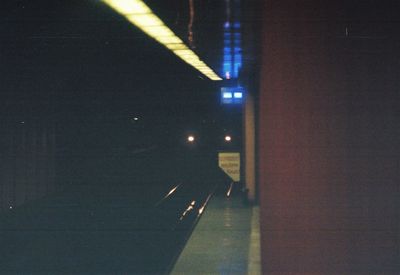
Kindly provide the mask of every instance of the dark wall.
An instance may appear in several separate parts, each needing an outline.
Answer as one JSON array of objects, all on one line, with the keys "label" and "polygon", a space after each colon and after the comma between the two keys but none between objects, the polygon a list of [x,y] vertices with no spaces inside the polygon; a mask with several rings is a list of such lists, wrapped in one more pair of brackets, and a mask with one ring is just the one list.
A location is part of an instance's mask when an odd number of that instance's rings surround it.
[{"label": "dark wall", "polygon": [[6,209],[10,210],[24,203],[40,198],[49,193],[54,192],[57,188],[55,178],[55,131],[54,126],[40,126],[29,121],[13,121],[15,122],[2,123],[1,132],[1,141],[0,145],[1,151],[0,164],[1,170],[0,183],[0,212]]},{"label": "dark wall", "polygon": [[264,5],[260,99],[259,106],[260,190],[263,274],[350,274],[396,274],[400,271],[399,236],[400,205],[399,178],[400,129],[399,96],[399,38],[394,30],[399,27],[395,17],[395,7],[386,2],[368,1],[342,1],[269,1]]}]

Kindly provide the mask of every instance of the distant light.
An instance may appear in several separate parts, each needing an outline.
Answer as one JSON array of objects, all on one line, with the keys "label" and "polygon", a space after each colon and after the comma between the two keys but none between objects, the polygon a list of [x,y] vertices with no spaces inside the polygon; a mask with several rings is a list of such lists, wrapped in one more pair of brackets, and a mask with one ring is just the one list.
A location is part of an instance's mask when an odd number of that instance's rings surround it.
[{"label": "distant light", "polygon": [[226,79],[230,79],[230,72],[226,72],[225,75]]},{"label": "distant light", "polygon": [[228,92],[224,92],[223,94],[223,98],[227,98],[225,99],[229,98],[232,98],[232,93]]},{"label": "distant light", "polygon": [[233,94],[234,98],[242,98],[243,97],[243,93],[241,92],[234,92],[234,96]]},{"label": "distant light", "polygon": [[9,206],[9,209],[13,209],[13,206]]},{"label": "distant light", "polygon": [[225,140],[226,142],[230,142],[232,138],[230,137],[232,136],[227,135],[226,137],[225,135]]},{"label": "distant light", "polygon": [[187,142],[194,142],[195,138],[193,135],[189,135],[191,136],[188,136],[187,140],[189,141]]},{"label": "distant light", "polygon": [[140,119],[138,117],[134,117],[134,118],[132,119],[136,121]]},{"label": "distant light", "polygon": [[175,35],[173,31],[167,27],[159,17],[153,13],[149,7],[141,0],[101,0],[106,4],[116,11],[141,30],[167,48],[184,61],[199,71],[211,80],[223,80],[210,68],[187,46],[184,43],[179,37]]}]

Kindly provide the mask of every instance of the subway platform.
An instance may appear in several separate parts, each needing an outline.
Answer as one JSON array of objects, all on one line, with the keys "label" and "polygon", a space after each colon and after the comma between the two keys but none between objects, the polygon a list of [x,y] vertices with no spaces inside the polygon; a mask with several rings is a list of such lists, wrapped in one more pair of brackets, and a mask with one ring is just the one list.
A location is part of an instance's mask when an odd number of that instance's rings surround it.
[{"label": "subway platform", "polygon": [[261,274],[260,251],[259,212],[259,207],[246,205],[240,196],[227,197],[220,195],[215,195],[210,201],[201,218],[195,228],[173,268],[171,274],[175,275],[188,274],[249,274],[254,275]]}]

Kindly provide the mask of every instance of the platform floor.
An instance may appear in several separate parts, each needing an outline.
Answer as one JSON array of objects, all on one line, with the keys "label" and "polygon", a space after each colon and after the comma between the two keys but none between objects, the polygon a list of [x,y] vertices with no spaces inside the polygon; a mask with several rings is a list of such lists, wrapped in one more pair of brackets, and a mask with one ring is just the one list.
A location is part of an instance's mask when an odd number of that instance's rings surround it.
[{"label": "platform floor", "polygon": [[261,274],[260,253],[259,210],[258,206],[245,206],[240,198],[236,197],[229,198],[216,196],[212,198],[176,263],[171,274],[249,274],[254,275]]}]

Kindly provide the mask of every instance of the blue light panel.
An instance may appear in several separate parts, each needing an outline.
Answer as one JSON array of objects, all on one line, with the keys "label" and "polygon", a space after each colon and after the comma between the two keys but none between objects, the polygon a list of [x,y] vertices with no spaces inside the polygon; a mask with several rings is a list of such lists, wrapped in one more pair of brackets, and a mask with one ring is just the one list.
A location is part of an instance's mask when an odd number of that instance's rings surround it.
[{"label": "blue light panel", "polygon": [[232,93],[230,92],[223,92],[223,98],[232,98]]},{"label": "blue light panel", "polygon": [[237,104],[242,104],[244,95],[244,91],[243,87],[239,87],[222,87],[221,90],[221,104],[234,104],[239,105]]},{"label": "blue light panel", "polygon": [[241,92],[234,92],[234,98],[242,98],[243,97],[243,93]]},{"label": "blue light panel", "polygon": [[240,70],[242,66],[242,53],[241,42],[240,23],[235,21],[232,25],[230,22],[224,22],[224,32],[223,36],[224,38],[223,55],[222,74],[225,79],[237,79],[239,75]]}]

